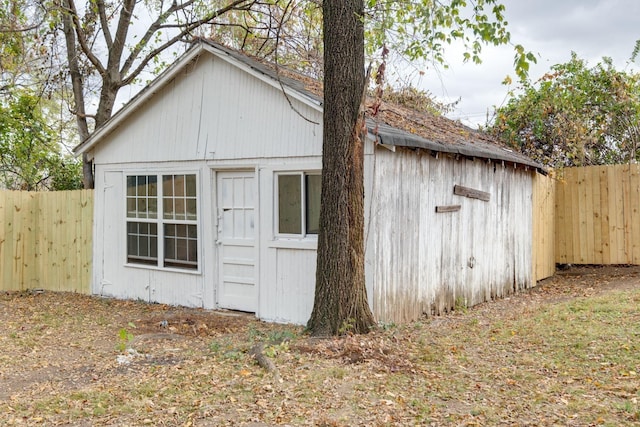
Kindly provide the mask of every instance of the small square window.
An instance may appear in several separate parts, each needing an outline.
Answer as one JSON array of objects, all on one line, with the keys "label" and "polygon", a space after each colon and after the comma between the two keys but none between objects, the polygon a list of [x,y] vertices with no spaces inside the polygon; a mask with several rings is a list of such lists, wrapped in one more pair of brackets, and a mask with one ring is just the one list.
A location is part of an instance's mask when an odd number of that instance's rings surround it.
[{"label": "small square window", "polygon": [[297,235],[301,236],[317,234],[319,229],[320,196],[321,188],[321,175],[317,174],[299,173],[292,174],[288,173],[277,174],[277,216],[278,234]]}]

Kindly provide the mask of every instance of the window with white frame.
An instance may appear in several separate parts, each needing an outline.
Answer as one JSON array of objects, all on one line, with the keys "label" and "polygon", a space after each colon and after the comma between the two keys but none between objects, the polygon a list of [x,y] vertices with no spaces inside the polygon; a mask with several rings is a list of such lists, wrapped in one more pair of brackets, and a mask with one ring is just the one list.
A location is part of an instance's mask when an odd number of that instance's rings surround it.
[{"label": "window with white frame", "polygon": [[197,185],[196,174],[166,174],[164,175],[127,175],[127,262],[131,264],[153,265],[158,267],[198,269]]},{"label": "window with white frame", "polygon": [[303,237],[307,235],[317,235],[319,228],[321,177],[320,173],[290,172],[276,174],[277,188],[277,234]]}]

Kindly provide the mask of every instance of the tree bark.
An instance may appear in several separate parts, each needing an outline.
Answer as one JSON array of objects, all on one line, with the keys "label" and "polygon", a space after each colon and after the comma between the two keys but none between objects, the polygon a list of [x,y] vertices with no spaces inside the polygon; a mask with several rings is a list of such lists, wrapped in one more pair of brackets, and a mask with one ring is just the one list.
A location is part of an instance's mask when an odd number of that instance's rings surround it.
[{"label": "tree bark", "polygon": [[336,335],[346,333],[366,333],[376,324],[367,301],[364,271],[364,168],[362,132],[364,128],[364,120],[361,107],[365,82],[364,51],[363,0],[323,0],[325,78],[324,85],[323,153],[322,186],[314,308],[307,326],[312,335],[319,336]]},{"label": "tree bark", "polygon": [[[90,136],[87,122],[85,106],[83,78],[80,70],[78,56],[79,53],[77,49],[73,18],[70,12],[71,6],[67,0],[64,4],[65,9],[62,14],[63,31],[65,38],[66,49],[70,75],[74,97],[75,111],[76,120],[80,141],[83,141]],[[86,153],[83,156],[83,187],[91,190],[94,186],[93,166]]]}]

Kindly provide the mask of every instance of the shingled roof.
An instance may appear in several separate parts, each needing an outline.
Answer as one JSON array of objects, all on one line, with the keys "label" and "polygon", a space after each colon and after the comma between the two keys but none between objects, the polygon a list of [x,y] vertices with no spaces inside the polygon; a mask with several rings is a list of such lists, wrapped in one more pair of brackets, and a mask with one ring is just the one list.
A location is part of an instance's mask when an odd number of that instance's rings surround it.
[{"label": "shingled roof", "polygon": [[[457,121],[441,116],[415,110],[382,101],[375,117],[368,117],[367,124],[369,134],[382,144],[389,146],[404,147],[458,155],[470,158],[479,158],[506,162],[528,166],[544,172],[544,167],[526,156],[502,144],[499,140],[484,132],[470,128]],[[281,82],[285,86],[304,94],[322,105],[322,83],[317,80],[282,67],[275,68],[272,64],[231,49],[210,40],[200,40],[225,53],[255,70]]]}]

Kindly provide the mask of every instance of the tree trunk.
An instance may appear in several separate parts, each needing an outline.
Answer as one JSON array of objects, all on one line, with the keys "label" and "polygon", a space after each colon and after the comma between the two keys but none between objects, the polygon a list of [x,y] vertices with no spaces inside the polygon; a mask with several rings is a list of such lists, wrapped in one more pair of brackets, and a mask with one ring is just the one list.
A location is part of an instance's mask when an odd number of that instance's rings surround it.
[{"label": "tree trunk", "polygon": [[[83,80],[79,65],[75,34],[72,17],[68,11],[71,9],[68,2],[65,1],[64,6],[66,10],[62,12],[63,31],[65,38],[68,63],[74,98],[74,104],[77,127],[80,141],[83,141],[90,136],[86,117]],[[93,166],[86,153],[83,156],[83,187],[91,190],[94,186]]]},{"label": "tree trunk", "polygon": [[362,132],[364,127],[361,106],[365,82],[363,16],[363,0],[323,0],[325,61],[324,92],[323,151],[322,188],[317,258],[316,284],[314,306],[308,325],[309,332],[317,336],[335,335],[345,333],[366,333],[376,324],[367,301],[364,272],[364,168]]}]

